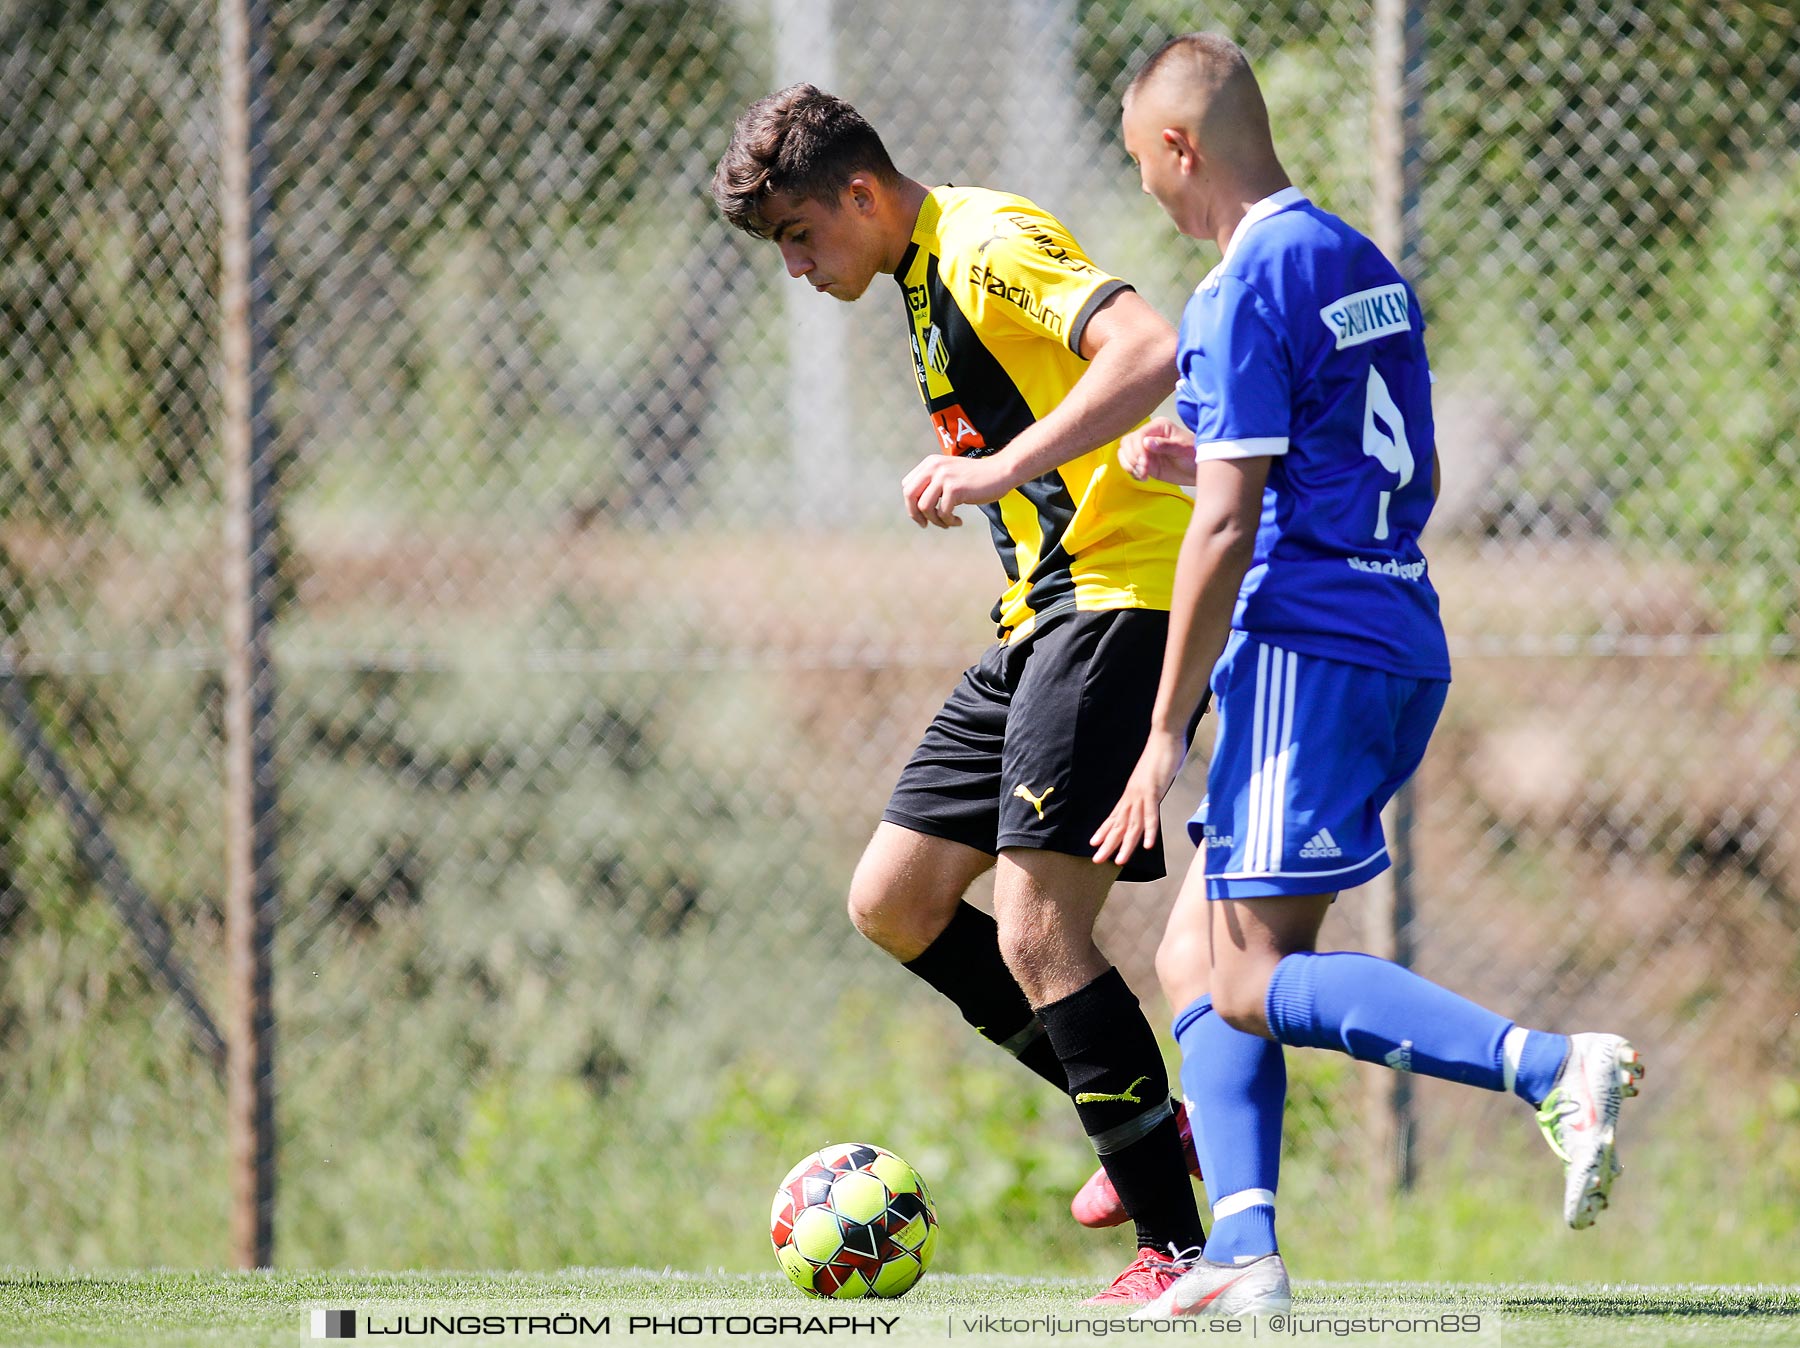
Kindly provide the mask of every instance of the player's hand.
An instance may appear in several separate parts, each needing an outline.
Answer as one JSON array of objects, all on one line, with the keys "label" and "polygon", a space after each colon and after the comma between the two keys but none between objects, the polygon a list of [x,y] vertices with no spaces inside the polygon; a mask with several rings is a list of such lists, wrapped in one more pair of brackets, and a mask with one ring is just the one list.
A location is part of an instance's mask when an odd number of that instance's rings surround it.
[{"label": "player's hand", "polygon": [[1141,481],[1151,477],[1174,484],[1192,486],[1196,481],[1193,433],[1180,423],[1164,418],[1156,418],[1121,438],[1117,453],[1121,466],[1136,479]]},{"label": "player's hand", "polygon": [[996,501],[1015,485],[1004,468],[991,458],[979,459],[936,454],[925,459],[902,480],[903,497],[909,516],[921,528],[931,525],[946,528],[961,526],[962,521],[955,513],[958,506],[966,504],[984,504]]},{"label": "player's hand", "polygon": [[1160,804],[1180,769],[1187,748],[1180,731],[1153,731],[1118,803],[1090,840],[1096,863],[1124,864],[1137,849],[1154,847],[1159,836]]}]

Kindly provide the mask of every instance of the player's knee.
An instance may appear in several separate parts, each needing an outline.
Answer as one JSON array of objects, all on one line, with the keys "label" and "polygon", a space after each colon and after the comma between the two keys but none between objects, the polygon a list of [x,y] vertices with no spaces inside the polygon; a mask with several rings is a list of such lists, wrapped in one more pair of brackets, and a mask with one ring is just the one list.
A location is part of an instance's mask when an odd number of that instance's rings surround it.
[{"label": "player's knee", "polygon": [[846,912],[853,926],[867,937],[877,923],[879,910],[876,896],[861,889],[853,880],[846,899]]},{"label": "player's knee", "polygon": [[1003,911],[999,918],[997,935],[1002,956],[1007,966],[1029,994],[1042,973],[1051,931],[1043,913],[1032,912],[1016,913]]},{"label": "player's knee", "polygon": [[1268,982],[1255,968],[1215,968],[1213,972],[1212,998],[1215,1011],[1232,1028],[1248,1033],[1261,1034],[1264,1028],[1264,999]]},{"label": "player's knee", "polygon": [[851,922],[862,935],[894,958],[905,963],[921,954],[944,929],[959,897],[917,893],[906,882],[906,877],[888,869],[864,863],[853,876],[846,905]]},{"label": "player's knee", "polygon": [[1159,983],[1170,1006],[1184,1008],[1209,989],[1210,982],[1210,949],[1205,934],[1172,924],[1163,937],[1155,954],[1155,967]]},{"label": "player's knee", "polygon": [[893,886],[882,877],[869,875],[859,867],[850,885],[846,906],[851,923],[860,933],[885,949],[898,923],[900,905]]}]

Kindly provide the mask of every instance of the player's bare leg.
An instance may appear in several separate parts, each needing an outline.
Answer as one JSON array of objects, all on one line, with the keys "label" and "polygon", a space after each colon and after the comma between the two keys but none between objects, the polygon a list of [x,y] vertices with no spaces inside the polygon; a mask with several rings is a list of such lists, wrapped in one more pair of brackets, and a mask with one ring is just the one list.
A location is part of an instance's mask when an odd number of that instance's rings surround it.
[{"label": "player's bare leg", "polygon": [[[1156,955],[1157,976],[1171,1007],[1185,1007],[1207,991],[1210,968],[1210,940],[1204,870],[1197,865],[1188,871]],[[1078,1223],[1095,1229],[1121,1224],[1129,1219],[1104,1166],[1097,1168],[1071,1201],[1071,1210]],[[1190,1176],[1200,1179],[1202,1169],[1195,1147],[1187,1108],[1179,1101],[1175,1106],[1178,1134]]]},{"label": "player's bare leg", "polygon": [[1335,895],[1322,895],[1240,900],[1206,900],[1211,960],[1211,991],[1214,1009],[1233,1029],[1271,1039],[1265,1011],[1265,999],[1277,966],[1290,954],[1315,950],[1319,930]]},{"label": "player's bare leg", "polygon": [[1036,1008],[1065,1071],[1078,1115],[1136,1229],[1138,1257],[1094,1302],[1145,1303],[1164,1292],[1196,1254],[1204,1238],[1168,1094],[1167,1077],[1156,1039],[1133,994],[1093,942],[1093,927],[1117,872],[1082,857],[1041,850],[1004,848],[996,871],[995,904],[1003,954]]},{"label": "player's bare leg", "polygon": [[1009,848],[1002,851],[997,862],[994,903],[1003,956],[1035,1007],[1067,997],[1110,969],[1110,963],[1094,943],[1092,930],[1118,873],[1118,867],[1097,866],[1085,857],[1034,849]]},{"label": "player's bare leg", "polygon": [[863,935],[901,963],[916,959],[946,930],[973,881],[995,865],[994,856],[963,844],[917,832],[882,820],[865,849],[852,878],[848,901],[850,920]]},{"label": "player's bare leg", "polygon": [[1184,1047],[1183,1082],[1207,1127],[1220,1131],[1206,1161],[1215,1227],[1205,1255],[1142,1313],[1147,1316],[1268,1314],[1286,1310],[1292,1302],[1288,1274],[1274,1239],[1274,1192],[1278,1175],[1279,1123],[1285,1097],[1285,1067],[1281,1048],[1253,1030],[1255,987],[1293,949],[1311,949],[1330,903],[1330,895],[1286,899],[1271,913],[1246,913],[1242,904],[1208,899],[1203,866],[1189,872],[1156,956],[1159,978],[1172,1005],[1182,1009],[1176,1032]]},{"label": "player's bare leg", "polygon": [[1155,967],[1160,985],[1170,1006],[1177,1009],[1209,992],[1211,972],[1211,904],[1207,897],[1205,867],[1197,860],[1188,870],[1169,915],[1155,957]]},{"label": "player's bare leg", "polygon": [[951,1002],[975,1030],[1061,1092],[1067,1089],[1066,1077],[1034,1008],[1003,960],[995,920],[963,899],[970,884],[996,862],[990,853],[884,821],[879,824],[853,876],[848,903],[849,915],[859,931]]},{"label": "player's bare leg", "polygon": [[1518,1095],[1538,1108],[1539,1125],[1565,1167],[1564,1216],[1570,1227],[1586,1228],[1608,1204],[1612,1182],[1622,1169],[1617,1159],[1616,1128],[1622,1101],[1636,1095],[1645,1070],[1639,1054],[1624,1038],[1610,1034],[1563,1035],[1527,1029],[1399,966],[1352,952],[1312,953],[1330,896],[1215,901],[1213,905],[1213,1005],[1232,1028],[1290,1045],[1331,1048],[1390,1067]]}]

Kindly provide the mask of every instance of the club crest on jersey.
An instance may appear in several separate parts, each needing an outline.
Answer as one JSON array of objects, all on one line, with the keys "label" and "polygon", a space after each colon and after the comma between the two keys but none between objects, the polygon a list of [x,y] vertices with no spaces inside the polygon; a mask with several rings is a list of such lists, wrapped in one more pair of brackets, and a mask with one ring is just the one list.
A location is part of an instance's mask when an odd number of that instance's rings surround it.
[{"label": "club crest on jersey", "polygon": [[933,370],[941,374],[946,373],[949,365],[949,354],[947,342],[942,331],[933,323],[929,328],[925,350],[925,358]]},{"label": "club crest on jersey", "polygon": [[1411,325],[1407,293],[1404,284],[1397,283],[1348,295],[1321,309],[1318,314],[1336,337],[1336,349],[1340,350],[1409,329]]},{"label": "club crest on jersey", "polygon": [[951,394],[953,390],[949,375],[952,356],[948,334],[934,321],[929,286],[908,286],[907,291],[911,322],[910,345],[920,394],[927,407]]}]

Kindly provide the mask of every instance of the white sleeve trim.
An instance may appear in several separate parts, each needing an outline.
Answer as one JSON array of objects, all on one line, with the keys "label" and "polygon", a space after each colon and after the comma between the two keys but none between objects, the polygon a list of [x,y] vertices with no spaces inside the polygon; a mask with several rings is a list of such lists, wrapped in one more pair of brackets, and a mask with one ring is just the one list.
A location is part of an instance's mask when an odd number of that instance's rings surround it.
[{"label": "white sleeve trim", "polygon": [[1224,460],[1279,456],[1286,453],[1289,448],[1289,438],[1284,436],[1218,440],[1196,444],[1195,448],[1196,460]]}]

